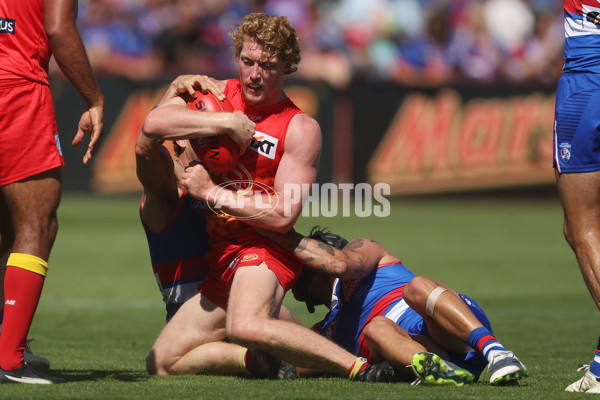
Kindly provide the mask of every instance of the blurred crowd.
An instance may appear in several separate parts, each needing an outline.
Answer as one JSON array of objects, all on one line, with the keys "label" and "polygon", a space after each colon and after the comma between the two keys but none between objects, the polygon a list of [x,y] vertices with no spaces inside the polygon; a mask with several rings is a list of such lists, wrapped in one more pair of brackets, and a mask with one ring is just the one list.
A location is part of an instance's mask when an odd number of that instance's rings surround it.
[{"label": "blurred crowd", "polygon": [[550,84],[556,81],[562,69],[564,40],[562,2],[558,0],[234,0],[80,0],[78,23],[93,67],[99,76],[114,75],[136,80],[169,79],[180,73],[200,73],[218,77],[230,77],[235,71],[228,32],[245,14],[257,11],[287,16],[302,36],[302,59],[297,76],[304,79],[320,80],[342,90],[353,79],[393,81],[408,85],[440,85],[454,83],[489,83],[520,82]]}]

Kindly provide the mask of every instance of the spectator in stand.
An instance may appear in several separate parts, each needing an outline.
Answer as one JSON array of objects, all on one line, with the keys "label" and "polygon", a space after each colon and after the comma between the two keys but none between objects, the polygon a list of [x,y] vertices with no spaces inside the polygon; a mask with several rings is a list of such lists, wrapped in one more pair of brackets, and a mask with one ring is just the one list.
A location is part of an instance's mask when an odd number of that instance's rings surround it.
[{"label": "spectator in stand", "polygon": [[234,22],[250,12],[264,11],[288,16],[298,28],[304,47],[302,79],[323,81],[338,89],[346,88],[353,77],[365,74],[371,79],[395,81],[404,84],[436,86],[461,81],[485,83],[503,81],[552,82],[557,79],[557,70],[548,69],[562,52],[562,39],[556,32],[561,25],[560,13],[554,10],[562,4],[557,0],[451,0],[330,0],[326,1],[294,0],[208,0],[201,2],[178,0],[88,0],[81,8],[79,25],[93,65],[100,73],[122,76],[132,80],[154,79],[184,73],[200,68],[216,76],[227,76],[235,71],[231,62],[228,33]]},{"label": "spectator in stand", "polygon": [[140,10],[134,7],[108,0],[90,0],[80,9],[81,21],[78,25],[93,67],[99,75],[104,74],[122,76],[132,80],[139,80],[152,79],[158,76],[163,64],[161,58],[157,56],[150,39],[142,34],[139,28],[138,19]]}]

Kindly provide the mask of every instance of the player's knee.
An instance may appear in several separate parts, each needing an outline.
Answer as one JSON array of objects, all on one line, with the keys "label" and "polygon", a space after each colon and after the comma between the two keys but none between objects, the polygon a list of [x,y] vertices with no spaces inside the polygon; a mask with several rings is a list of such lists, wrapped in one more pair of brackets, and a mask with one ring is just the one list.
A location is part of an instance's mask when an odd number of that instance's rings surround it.
[{"label": "player's knee", "polygon": [[145,362],[146,360],[146,369],[149,375],[157,375],[157,370],[158,370],[157,366],[155,353],[154,349],[152,349],[147,356]]},{"label": "player's knee", "polygon": [[576,254],[579,261],[590,256],[586,253],[594,252],[600,245],[600,228],[592,227],[593,228],[585,227],[574,227],[565,223],[563,230],[564,237]]},{"label": "player's knee", "polygon": [[58,219],[56,213],[53,213],[48,220],[42,222],[40,228],[45,240],[52,243],[56,237],[59,228]]},{"label": "player's knee", "polygon": [[575,233],[572,228],[571,230],[571,225],[565,219],[563,227],[563,234],[568,244],[574,249],[576,248],[576,237]]},{"label": "player's knee", "polygon": [[424,306],[430,293],[437,285],[429,278],[422,276],[416,276],[406,286],[403,291],[403,297],[407,303],[412,307],[421,304]]},{"label": "player's knee", "polygon": [[405,288],[403,292],[403,297],[408,305],[422,315],[426,315],[432,317],[437,303],[441,295],[448,290],[448,288],[429,278],[423,276],[419,276],[414,278]]},{"label": "player's knee", "polygon": [[394,322],[385,317],[381,316],[376,316],[364,327],[363,332],[364,337],[369,340],[377,340],[377,338],[381,337],[385,331],[386,327],[390,322],[392,323]]},{"label": "player's knee", "polygon": [[166,358],[161,356],[161,352],[160,349],[155,347],[151,350],[146,358],[146,367],[148,374],[153,375],[170,375],[170,366],[166,362]]}]

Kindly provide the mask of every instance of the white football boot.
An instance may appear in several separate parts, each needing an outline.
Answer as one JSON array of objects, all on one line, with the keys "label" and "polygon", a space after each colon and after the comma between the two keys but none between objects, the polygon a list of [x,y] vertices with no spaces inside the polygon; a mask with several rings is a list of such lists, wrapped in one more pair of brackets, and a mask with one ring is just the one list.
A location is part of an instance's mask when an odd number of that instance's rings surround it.
[{"label": "white football boot", "polygon": [[581,372],[585,371],[585,373],[580,379],[566,387],[565,391],[572,392],[599,393],[600,393],[600,378],[593,374],[589,370],[589,365],[582,365],[578,368],[577,372]]},{"label": "white football boot", "polygon": [[511,351],[495,350],[493,352],[492,359],[488,364],[488,371],[492,374],[490,378],[490,383],[493,385],[509,385],[518,383],[518,380],[529,375],[526,368]]}]

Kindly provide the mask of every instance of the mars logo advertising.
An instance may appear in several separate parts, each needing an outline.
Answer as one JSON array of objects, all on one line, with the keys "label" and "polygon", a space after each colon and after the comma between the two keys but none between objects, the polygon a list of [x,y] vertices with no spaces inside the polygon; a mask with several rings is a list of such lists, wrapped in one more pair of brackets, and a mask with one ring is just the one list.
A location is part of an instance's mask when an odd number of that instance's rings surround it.
[{"label": "mars logo advertising", "polygon": [[8,33],[14,35],[15,33],[15,24],[16,20],[12,19],[4,18],[0,17],[0,33]]},{"label": "mars logo advertising", "polygon": [[[463,100],[461,91],[445,89],[432,96],[414,92],[404,97],[382,140],[379,144],[368,165],[368,181],[373,182],[387,182],[390,186],[391,194],[454,191],[486,187],[500,187],[510,185],[534,184],[554,181],[553,169],[546,167],[552,163],[553,151],[553,128],[555,95],[538,92],[511,95],[495,93],[491,97]],[[565,150],[561,156],[568,157],[569,153]]]},{"label": "mars logo advertising", "polygon": [[262,132],[256,131],[249,148],[266,157],[272,159],[276,158],[275,157],[278,143],[278,139]]}]

